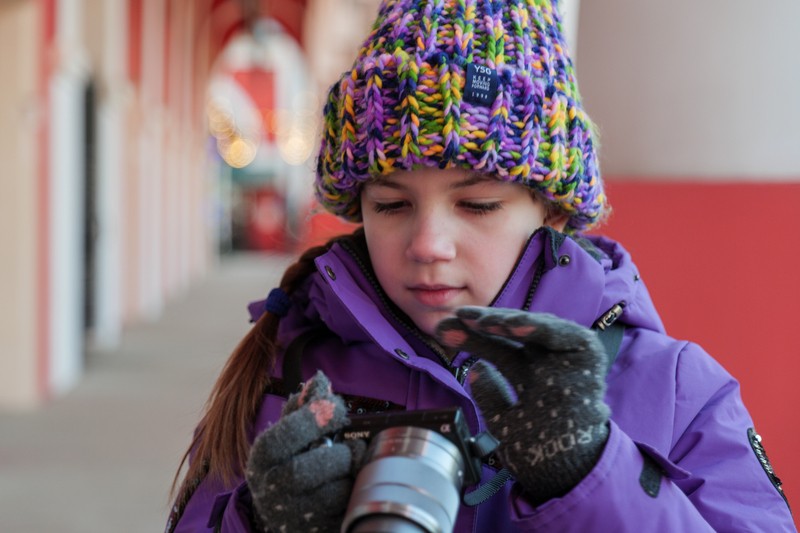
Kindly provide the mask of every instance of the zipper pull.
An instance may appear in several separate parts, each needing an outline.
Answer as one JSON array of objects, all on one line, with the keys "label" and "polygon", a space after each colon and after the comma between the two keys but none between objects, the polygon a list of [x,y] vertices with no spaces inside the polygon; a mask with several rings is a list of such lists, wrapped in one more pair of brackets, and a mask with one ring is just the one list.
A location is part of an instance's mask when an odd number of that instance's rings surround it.
[{"label": "zipper pull", "polygon": [[473,364],[477,361],[477,357],[470,357],[463,362],[460,366],[453,369],[453,373],[459,383],[463,386],[466,380],[469,370]]},{"label": "zipper pull", "polygon": [[595,322],[594,327],[599,330],[602,331],[613,324],[622,314],[622,313],[626,304],[625,300],[616,304],[604,314]]}]

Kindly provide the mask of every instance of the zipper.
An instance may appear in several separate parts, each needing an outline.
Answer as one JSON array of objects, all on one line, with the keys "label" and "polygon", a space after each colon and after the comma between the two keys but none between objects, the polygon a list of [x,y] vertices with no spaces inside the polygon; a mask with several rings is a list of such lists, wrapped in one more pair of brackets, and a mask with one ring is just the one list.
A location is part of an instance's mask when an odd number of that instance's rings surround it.
[{"label": "zipper", "polygon": [[[415,325],[411,324],[403,317],[396,313],[394,304],[391,303],[369,267],[367,267],[358,253],[347,240],[343,239],[338,242],[351,256],[356,262],[362,273],[376,292],[383,306],[391,316],[391,317],[419,340],[435,354],[445,368],[449,370],[457,379],[461,367],[454,367],[444,351],[438,346],[432,343],[429,338],[420,331]],[[464,381],[459,381],[462,385]]]},{"label": "zipper", "polygon": [[[419,340],[435,354],[442,364],[455,378],[462,387],[466,381],[470,369],[479,358],[470,355],[460,366],[454,366],[441,347],[435,344],[414,325],[409,323],[404,317],[397,314],[394,304],[390,302],[383,289],[374,276],[372,271],[364,262],[358,253],[345,238],[338,242],[342,247],[356,262],[362,273],[378,295],[382,305],[395,320]],[[543,273],[543,260],[537,267],[523,309],[529,309],[534,294],[537,289]]]},{"label": "zipper", "polygon": [[463,362],[459,367],[454,370],[454,374],[458,382],[463,386],[466,381],[467,376],[470,370],[474,363],[478,361],[478,358],[474,356],[471,356]]}]

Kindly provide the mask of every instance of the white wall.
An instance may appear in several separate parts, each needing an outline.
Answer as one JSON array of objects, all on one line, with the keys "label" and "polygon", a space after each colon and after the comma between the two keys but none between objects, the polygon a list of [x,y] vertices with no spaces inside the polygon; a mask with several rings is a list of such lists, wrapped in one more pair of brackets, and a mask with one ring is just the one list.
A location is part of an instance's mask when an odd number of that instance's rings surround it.
[{"label": "white wall", "polygon": [[601,165],[605,175],[668,176],[706,176],[724,178],[764,177],[778,179],[800,178],[800,32],[796,31],[800,15],[800,3],[796,0],[674,0],[670,1],[634,0],[592,0],[581,3],[577,76],[588,112],[601,130]]}]

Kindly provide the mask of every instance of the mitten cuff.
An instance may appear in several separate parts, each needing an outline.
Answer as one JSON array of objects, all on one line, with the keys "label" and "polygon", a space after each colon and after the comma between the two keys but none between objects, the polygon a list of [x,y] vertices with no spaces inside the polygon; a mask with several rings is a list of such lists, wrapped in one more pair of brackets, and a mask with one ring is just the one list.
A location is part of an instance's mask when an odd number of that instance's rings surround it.
[{"label": "mitten cuff", "polygon": [[540,461],[525,472],[532,474],[523,480],[518,480],[525,494],[525,498],[534,505],[539,505],[551,499],[565,495],[583,480],[592,470],[600,459],[609,436],[609,427],[607,422],[565,433],[556,438],[532,445],[528,456],[533,461]]}]

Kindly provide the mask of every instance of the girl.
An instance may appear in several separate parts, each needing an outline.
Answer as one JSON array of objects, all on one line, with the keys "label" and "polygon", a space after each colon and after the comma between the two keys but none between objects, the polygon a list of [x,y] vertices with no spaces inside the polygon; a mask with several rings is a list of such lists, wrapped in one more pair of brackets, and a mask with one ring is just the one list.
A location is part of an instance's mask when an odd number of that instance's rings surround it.
[{"label": "girl", "polygon": [[555,0],[383,0],[374,26],[352,68],[329,90],[316,178],[317,199],[329,211],[363,225],[358,231],[306,252],[264,301],[250,305],[255,325],[231,356],[214,389],[188,452],[189,462],[167,531],[335,531],[340,528],[363,450],[357,445],[316,446],[320,437],[342,428],[347,414],[460,407],[473,435],[488,429],[500,442],[496,457],[510,475],[496,479],[497,464],[484,464],[481,488],[494,479],[497,491],[469,486],[453,527],[458,531],[795,531],[788,506],[743,406],[736,381],[697,345],[668,338],[630,255],[617,243],[584,233],[609,213],[596,161],[592,124],[583,111]]}]

